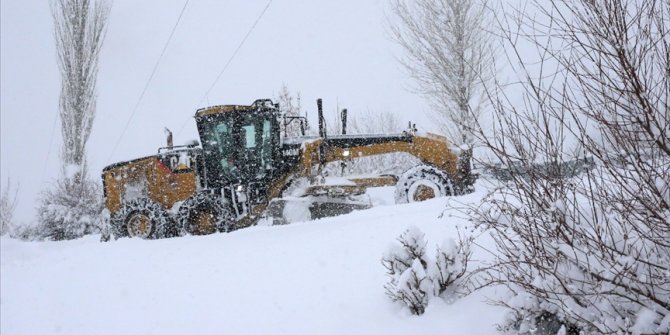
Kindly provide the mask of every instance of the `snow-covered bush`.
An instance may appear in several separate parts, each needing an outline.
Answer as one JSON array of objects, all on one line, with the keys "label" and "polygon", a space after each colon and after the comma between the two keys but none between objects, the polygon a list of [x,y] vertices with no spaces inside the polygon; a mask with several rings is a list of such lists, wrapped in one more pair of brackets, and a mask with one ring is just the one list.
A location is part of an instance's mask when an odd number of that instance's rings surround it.
[{"label": "snow-covered bush", "polygon": [[53,187],[42,192],[39,202],[38,212],[39,232],[42,237],[51,240],[62,240],[78,238],[87,234],[98,233],[100,229],[101,215],[103,205],[101,189],[98,184],[86,178],[79,177],[79,173],[72,176],[63,176],[54,182]]},{"label": "snow-covered bush", "polygon": [[576,326],[567,322],[559,317],[556,308],[548,305],[543,306],[538,298],[526,293],[517,294],[508,302],[510,306],[514,306],[513,311],[507,315],[507,320],[497,328],[504,334],[527,335],[580,335],[580,329]]},{"label": "snow-covered bush", "polygon": [[38,224],[22,223],[14,223],[9,227],[8,234],[11,238],[27,241],[31,241],[42,240],[44,237],[42,233],[42,230]]},{"label": "snow-covered bush", "polygon": [[382,258],[382,264],[386,268],[389,281],[385,286],[387,294],[393,301],[399,301],[405,304],[413,314],[418,315],[423,314],[427,305],[432,292],[433,284],[426,273],[428,262],[426,258],[425,249],[427,242],[425,238],[425,234],[416,227],[412,226],[400,235],[397,240],[400,244],[392,244]]},{"label": "snow-covered bush", "polygon": [[469,241],[462,241],[457,244],[451,239],[445,240],[442,246],[437,248],[437,257],[429,257],[426,253],[426,243],[425,234],[416,227],[412,226],[400,235],[397,240],[399,244],[392,244],[382,258],[382,265],[386,268],[389,281],[385,286],[386,293],[392,300],[404,303],[414,315],[422,315],[431,298],[440,296],[452,287],[455,282],[465,274],[469,254]]},{"label": "snow-covered bush", "polygon": [[430,268],[431,277],[435,287],[434,291],[437,295],[441,295],[453,286],[452,285],[465,274],[467,267],[467,262],[470,255],[469,244],[470,240],[461,240],[458,244],[452,239],[445,239],[441,247],[437,247],[435,261],[431,263],[434,267]]},{"label": "snow-covered bush", "polygon": [[[491,268],[491,283],[503,283],[518,297],[502,303],[512,309],[513,318],[502,327],[515,334],[524,329],[535,329],[539,318],[549,315],[574,329],[581,329],[589,333],[632,332],[633,328],[642,327],[652,334],[668,332],[670,323],[670,274],[667,269],[670,262],[670,248],[666,242],[670,240],[667,229],[670,216],[667,210],[648,208],[650,191],[644,184],[628,184],[625,190],[613,181],[624,175],[631,175],[629,170],[620,170],[618,177],[598,167],[583,178],[563,181],[547,179],[534,173],[518,178],[510,188],[501,189],[492,194],[488,206],[482,206],[474,218],[491,232],[499,252],[495,266]],[[644,326],[637,321],[649,310],[655,311]],[[531,304],[527,303],[529,296],[537,300]]]}]

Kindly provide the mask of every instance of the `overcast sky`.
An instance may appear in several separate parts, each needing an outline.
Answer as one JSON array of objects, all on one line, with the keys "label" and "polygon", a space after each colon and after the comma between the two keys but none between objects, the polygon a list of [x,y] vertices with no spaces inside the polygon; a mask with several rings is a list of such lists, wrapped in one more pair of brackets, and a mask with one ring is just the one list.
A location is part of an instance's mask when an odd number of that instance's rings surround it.
[{"label": "overcast sky", "polygon": [[[412,83],[398,63],[399,49],[390,39],[386,25],[387,0],[302,1],[298,0],[274,0],[261,20],[218,83],[202,103],[203,96],[265,6],[267,0],[191,0],[153,80],[117,149],[113,151],[186,0],[114,0],[99,69],[97,114],[87,148],[90,175],[95,179],[106,164],[154,153],[164,143],[163,126],[175,131],[175,144],[198,138],[192,116],[198,107],[222,104],[249,104],[257,98],[274,98],[284,82],[292,92],[301,92],[304,107],[314,114],[316,98],[323,97],[326,113],[335,113],[336,107],[348,108],[351,114],[367,111],[396,113],[403,125],[408,120],[416,121],[421,130],[433,130],[425,116],[427,105],[411,89]],[[0,26],[1,59],[0,104],[1,110],[0,179],[3,186],[10,176],[13,182],[20,182],[19,204],[16,215],[19,222],[34,222],[37,195],[58,175],[61,140],[57,110],[60,87],[48,0],[2,0]]]}]

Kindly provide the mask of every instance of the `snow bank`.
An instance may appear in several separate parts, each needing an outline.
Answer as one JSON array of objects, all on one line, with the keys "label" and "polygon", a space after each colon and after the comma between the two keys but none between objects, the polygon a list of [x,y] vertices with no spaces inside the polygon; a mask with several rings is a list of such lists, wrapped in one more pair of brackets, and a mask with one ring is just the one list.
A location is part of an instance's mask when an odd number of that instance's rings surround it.
[{"label": "snow bank", "polygon": [[[449,304],[437,299],[431,302],[424,315],[417,317],[388,299],[383,288],[386,278],[380,259],[387,246],[412,223],[425,232],[431,249],[446,238],[456,236],[455,225],[463,220],[448,215],[440,219],[448,200],[443,198],[420,203],[396,206],[383,206],[392,196],[392,189],[374,190],[373,200],[382,206],[342,216],[283,226],[254,227],[230,233],[149,241],[128,238],[101,244],[95,236],[72,241],[31,243],[2,238],[0,252],[1,293],[0,334],[422,334],[491,334],[495,332],[495,323],[502,321],[504,310],[485,304],[486,296],[495,292],[483,290]],[[473,248],[473,259],[489,257],[482,250]]]}]

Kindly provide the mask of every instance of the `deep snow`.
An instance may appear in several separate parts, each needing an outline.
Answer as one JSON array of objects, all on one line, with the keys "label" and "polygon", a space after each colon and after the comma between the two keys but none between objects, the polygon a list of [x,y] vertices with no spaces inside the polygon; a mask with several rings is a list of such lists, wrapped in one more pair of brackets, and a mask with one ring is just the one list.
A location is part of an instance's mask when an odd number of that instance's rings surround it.
[{"label": "deep snow", "polygon": [[[417,317],[386,297],[383,286],[387,279],[380,260],[388,245],[410,225],[415,225],[426,233],[429,250],[433,249],[447,237],[456,237],[456,226],[466,223],[453,207],[480,199],[482,193],[463,197],[443,198],[415,204],[392,205],[393,188],[379,188],[369,191],[376,207],[342,216],[282,226],[257,226],[229,233],[158,240],[121,239],[101,244],[98,236],[63,242],[22,242],[5,238],[1,240],[1,264],[0,334],[11,334],[492,334],[504,315],[503,309],[489,305],[486,301],[497,293],[492,289],[482,290],[450,303],[433,299],[425,314]],[[481,248],[491,244],[483,236],[473,248],[473,262],[491,257]]]}]

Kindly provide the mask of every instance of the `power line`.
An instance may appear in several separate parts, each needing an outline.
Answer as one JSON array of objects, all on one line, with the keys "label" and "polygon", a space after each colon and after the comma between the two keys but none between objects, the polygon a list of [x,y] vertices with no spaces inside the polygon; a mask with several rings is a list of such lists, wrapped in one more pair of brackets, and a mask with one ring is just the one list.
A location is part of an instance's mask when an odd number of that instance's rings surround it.
[{"label": "power line", "polygon": [[248,31],[223,68],[218,74],[214,81],[208,89],[202,98],[198,103],[199,105],[204,101],[211,91],[219,81],[222,75],[226,70],[241,48],[257,25],[269,7],[273,0],[269,0],[268,2],[262,11]]},{"label": "power line", "polygon": [[58,112],[57,112],[54,118],[50,137],[48,150],[42,175],[42,180],[43,180],[46,174],[47,169],[51,151],[53,143],[54,133],[55,135],[55,130],[58,118]]},{"label": "power line", "polygon": [[[205,100],[216,85],[244,44],[266,12],[273,0],[269,0],[268,2],[249,29],[246,34],[237,47],[222,69],[218,74],[213,82],[209,87],[206,92],[197,104],[196,109]],[[177,133],[177,136],[182,132],[187,123],[189,119],[186,119],[182,125]]]},{"label": "power line", "polygon": [[152,80],[163,57],[180,22],[190,0],[186,0],[184,5],[173,27],[168,39],[165,44],[158,59],[157,60],[149,77],[134,107],[131,114],[126,123],[124,128],[114,146],[107,161],[110,162],[112,157],[121,141],[131,122],[136,113],[141,102]]}]

